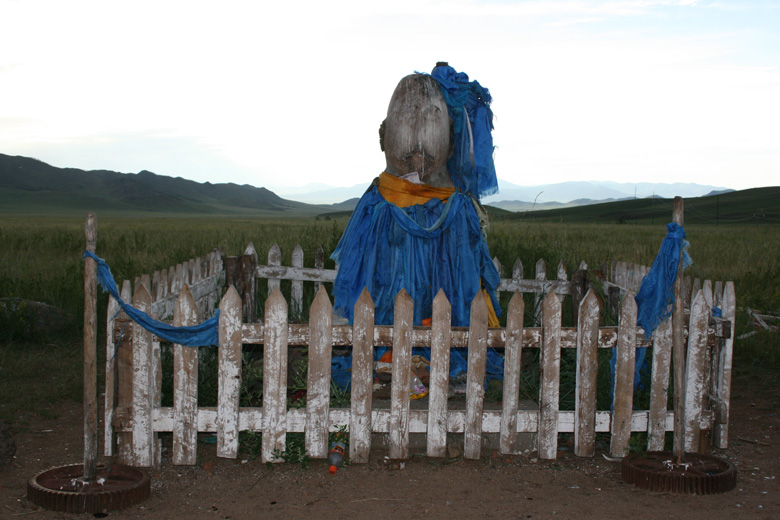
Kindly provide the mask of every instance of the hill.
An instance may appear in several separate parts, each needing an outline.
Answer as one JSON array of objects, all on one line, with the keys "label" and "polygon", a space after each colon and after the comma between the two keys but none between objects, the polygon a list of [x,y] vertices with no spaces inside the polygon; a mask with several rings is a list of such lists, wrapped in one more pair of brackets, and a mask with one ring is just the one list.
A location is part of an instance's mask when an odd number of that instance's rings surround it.
[{"label": "hill", "polygon": [[102,170],[87,171],[70,168],[58,168],[32,158],[0,154],[0,211],[9,214],[52,215],[83,214],[91,210],[106,215],[141,215],[145,214],[206,215],[281,217],[307,216],[345,210],[345,205],[311,205],[284,199],[266,189],[248,185],[200,183],[180,178],[167,177],[147,171],[131,174]]},{"label": "hill", "polygon": [[[706,224],[717,225],[740,224],[780,224],[780,186],[726,192],[685,199],[685,224]],[[497,220],[515,220],[524,219],[549,222],[589,222],[635,224],[656,224],[670,222],[672,213],[673,199],[654,198],[634,199],[572,207],[529,212],[491,214],[491,218]]]},{"label": "hill", "polygon": [[[84,215],[89,210],[108,216],[193,216],[280,217],[284,218],[326,216],[331,218],[348,217],[359,199],[352,198],[337,204],[308,204],[285,199],[266,189],[248,185],[203,183],[160,175],[147,171],[131,174],[102,170],[87,171],[71,168],[58,168],[32,158],[0,154],[0,212],[7,215],[66,216]],[[572,201],[567,204],[539,203],[530,206],[537,211],[528,211],[528,205],[506,208],[486,205],[490,218],[495,221],[525,219],[555,222],[600,222],[657,224],[670,221],[672,199],[656,197],[634,198],[607,202],[591,200]],[[686,224],[737,224],[780,223],[780,186],[736,191],[713,191],[706,196],[686,198]]]}]

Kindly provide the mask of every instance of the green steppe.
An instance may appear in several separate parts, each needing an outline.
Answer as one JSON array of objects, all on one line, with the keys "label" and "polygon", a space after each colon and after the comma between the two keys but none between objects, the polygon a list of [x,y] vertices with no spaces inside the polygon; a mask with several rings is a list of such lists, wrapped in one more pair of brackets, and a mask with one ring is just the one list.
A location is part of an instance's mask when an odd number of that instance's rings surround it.
[{"label": "green steppe", "polygon": [[[63,398],[81,400],[81,325],[83,313],[83,253],[85,245],[83,218],[39,218],[0,216],[0,297],[18,297],[54,305],[76,316],[72,333],[26,335],[22,316],[4,316],[0,328],[0,420],[23,425],[26,412],[56,416],[56,403]],[[294,245],[302,244],[306,266],[312,266],[315,248],[322,246],[328,256],[336,246],[348,219],[341,217],[279,219],[221,218],[102,218],[98,215],[97,254],[107,260],[117,281],[149,273],[220,248],[229,256],[241,254],[251,241],[262,260],[275,242],[281,248],[284,264],[289,265]],[[529,217],[515,220],[494,218],[488,231],[489,248],[509,273],[517,257],[523,262],[526,278],[533,278],[535,263],[542,258],[547,264],[547,278],[554,278],[559,261],[572,273],[583,260],[592,268],[613,260],[650,265],[665,235],[665,220],[655,218],[655,224],[580,223],[542,222]],[[780,316],[780,225],[764,222],[758,224],[722,225],[690,223],[686,229],[694,264],[685,275],[707,279],[735,282],[738,308],[736,336],[753,330],[746,317],[745,307]],[[780,368],[780,332],[762,332],[735,343],[735,371],[752,366]],[[103,341],[107,297],[101,292],[98,303],[99,341]],[[776,384],[780,376],[769,374],[771,384]]]}]

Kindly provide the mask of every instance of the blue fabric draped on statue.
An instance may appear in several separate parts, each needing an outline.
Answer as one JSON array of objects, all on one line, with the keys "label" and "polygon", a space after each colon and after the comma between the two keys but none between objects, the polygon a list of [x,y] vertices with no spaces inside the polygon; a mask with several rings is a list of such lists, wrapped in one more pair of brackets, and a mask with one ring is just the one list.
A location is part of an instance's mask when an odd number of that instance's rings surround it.
[{"label": "blue fabric draped on statue", "polygon": [[[424,318],[431,318],[433,298],[442,288],[451,304],[453,326],[468,326],[470,319],[470,305],[477,292],[486,288],[497,314],[501,310],[494,293],[501,279],[491,259],[472,200],[468,195],[456,193],[449,197],[446,203],[434,198],[425,203],[402,208],[385,200],[373,185],[360,200],[332,257],[339,265],[333,291],[335,312],[352,320],[354,305],[365,286],[375,303],[375,324],[393,325],[394,297],[403,287],[414,301],[414,325],[419,326]],[[503,359],[493,348],[488,351],[487,375],[492,378],[503,378]],[[466,370],[465,349],[451,349],[450,375],[454,377]],[[345,376],[342,387],[349,383]],[[420,351],[427,357],[427,348]]]},{"label": "blue fabric draped on statue", "polygon": [[478,216],[471,200],[467,195],[456,193],[444,203],[436,198],[404,209],[388,202],[380,195],[376,186],[372,186],[360,200],[332,257],[338,264],[338,272],[334,284],[334,310],[352,321],[354,304],[366,286],[375,304],[375,323],[385,325],[393,324],[394,297],[403,287],[414,301],[414,324],[420,326],[423,319],[431,317],[433,297],[442,288],[452,306],[452,326],[468,326],[471,301],[481,288],[486,289],[492,300],[494,309],[501,309],[494,295],[500,279],[482,235]]},{"label": "blue fabric draped on statue", "polygon": [[493,122],[493,115],[490,105],[492,99],[488,89],[479,84],[476,80],[470,82],[468,75],[447,65],[439,65],[433,69],[431,76],[437,80],[448,107],[449,114],[453,122],[453,152],[447,164],[454,185],[463,192],[471,194],[478,199],[499,192],[493,156],[494,148],[492,136]]},{"label": "blue fabric draped on statue", "polygon": [[117,301],[124,312],[134,321],[150,332],[167,341],[186,346],[202,346],[219,345],[218,334],[219,310],[217,309],[214,316],[198,325],[185,327],[176,327],[152,318],[147,314],[133,307],[122,300],[108,265],[105,261],[90,251],[85,251],[84,258],[90,257],[97,262],[97,278],[104,291],[108,292]]}]

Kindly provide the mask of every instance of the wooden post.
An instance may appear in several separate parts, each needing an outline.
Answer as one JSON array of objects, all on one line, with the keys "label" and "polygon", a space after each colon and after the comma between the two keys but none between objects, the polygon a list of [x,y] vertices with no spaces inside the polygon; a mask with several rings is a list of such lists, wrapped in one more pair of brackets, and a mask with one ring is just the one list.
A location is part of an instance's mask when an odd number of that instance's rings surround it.
[{"label": "wooden post", "polygon": [[[674,287],[674,297],[675,301],[672,316],[672,336],[674,367],[674,441],[673,446],[677,463],[682,463],[684,455],[684,424],[683,420],[684,410],[684,399],[685,389],[684,385],[685,367],[685,359],[683,331],[683,266],[682,262],[683,256],[681,251]],[[681,197],[674,197],[673,222],[682,226],[684,222],[684,203]]]},{"label": "wooden post", "polygon": [[[293,279],[291,282],[291,314],[297,319],[302,320],[303,306],[303,281],[299,279]],[[300,244],[297,244],[294,249],[292,254],[291,261],[292,266],[298,268],[303,268],[304,264],[304,255],[303,250]]]},{"label": "wooden post", "polygon": [[[276,242],[271,248],[268,253],[267,261],[267,265],[272,266],[281,266],[281,250]],[[280,284],[281,280],[278,278],[268,278],[268,295],[270,296],[275,288],[280,288]]]},{"label": "wooden post", "polygon": [[[324,249],[319,245],[315,253],[315,260],[314,265],[315,269],[324,269]],[[314,289],[315,293],[318,291],[322,283],[318,281],[314,283]]]},{"label": "wooden post", "polygon": [[554,460],[557,456],[558,418],[559,409],[561,346],[561,323],[562,317],[560,301],[551,289],[542,303],[542,341],[540,361],[540,388],[538,430],[538,448],[539,458]]},{"label": "wooden post", "polygon": [[[542,308],[543,292],[536,292],[534,302],[534,325],[537,325],[541,323],[542,315]],[[535,268],[536,278],[537,281],[541,281],[546,280],[546,265],[543,259],[539,259],[536,264]]]},{"label": "wooden post", "polygon": [[258,262],[258,257],[254,245],[250,242],[240,260],[240,265],[242,284],[241,295],[243,308],[243,312],[246,322],[251,323],[257,322],[256,305],[256,284],[255,273]]},{"label": "wooden post", "polygon": [[579,320],[579,313],[580,305],[584,298],[588,289],[587,284],[588,277],[587,272],[587,266],[581,267],[574,272],[572,279],[573,285],[572,300],[573,319],[576,324]]},{"label": "wooden post", "polygon": [[[84,449],[83,476],[86,481],[91,481],[96,478],[97,440],[97,380],[96,355],[97,317],[96,297],[97,277],[96,279],[97,264],[92,258],[86,258],[84,268],[84,291],[85,295],[84,318],[84,348],[83,352],[84,360],[83,389],[84,411]],[[94,253],[96,249],[97,232],[96,227],[96,215],[90,211],[87,216],[85,225],[86,245],[87,250]]]}]

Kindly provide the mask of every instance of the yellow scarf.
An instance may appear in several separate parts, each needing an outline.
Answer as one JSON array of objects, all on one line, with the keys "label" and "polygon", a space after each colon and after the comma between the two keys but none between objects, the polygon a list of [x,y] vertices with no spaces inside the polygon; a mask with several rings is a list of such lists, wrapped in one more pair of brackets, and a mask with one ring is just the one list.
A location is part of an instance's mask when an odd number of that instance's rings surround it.
[{"label": "yellow scarf", "polygon": [[445,201],[456,191],[452,188],[440,188],[424,184],[416,184],[387,173],[382,173],[379,178],[379,182],[378,189],[380,194],[385,200],[403,208],[419,204],[423,204],[434,198]]}]

